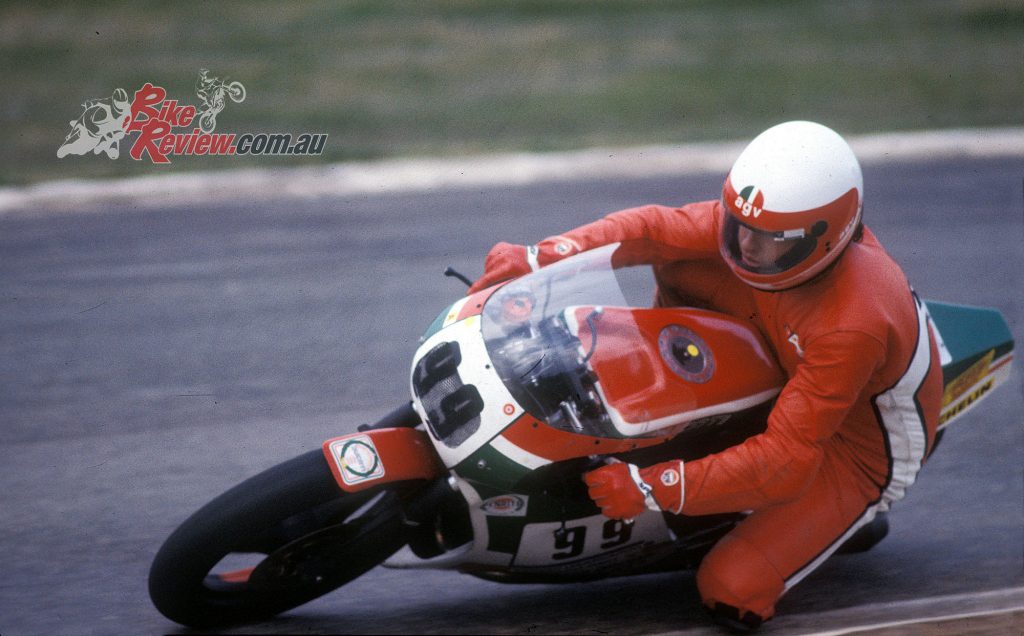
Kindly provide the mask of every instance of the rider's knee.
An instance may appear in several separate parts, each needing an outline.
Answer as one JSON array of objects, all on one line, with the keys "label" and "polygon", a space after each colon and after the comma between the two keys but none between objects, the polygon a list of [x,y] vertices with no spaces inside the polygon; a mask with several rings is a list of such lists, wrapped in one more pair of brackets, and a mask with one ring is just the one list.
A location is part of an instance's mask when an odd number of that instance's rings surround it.
[{"label": "rider's knee", "polygon": [[705,557],[697,573],[697,583],[703,602],[716,621],[733,629],[754,629],[773,615],[775,603],[785,590],[785,583],[775,568],[757,548],[742,538],[728,535]]}]

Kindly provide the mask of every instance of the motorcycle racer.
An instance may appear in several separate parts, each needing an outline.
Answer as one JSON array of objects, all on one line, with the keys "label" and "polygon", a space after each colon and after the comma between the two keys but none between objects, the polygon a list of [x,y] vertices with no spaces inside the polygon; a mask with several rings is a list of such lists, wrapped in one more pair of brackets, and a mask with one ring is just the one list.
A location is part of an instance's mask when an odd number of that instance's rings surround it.
[{"label": "motorcycle racer", "polygon": [[657,284],[656,306],[683,305],[713,309],[752,321],[767,339],[788,379],[770,414],[764,432],[718,454],[691,461],[671,461],[644,467],[615,462],[584,475],[592,498],[609,518],[631,519],[648,508],[687,516],[751,510],[751,514],[713,548],[698,569],[697,583],[703,602],[718,621],[739,628],[755,628],[773,615],[777,600],[836,551],[847,539],[904,495],[933,447],[942,392],[940,362],[928,315],[897,265],[862,221],[863,181],[859,163],[846,142],[830,128],[810,122],[786,122],[761,133],[739,156],[724,182],[721,199],[673,207],[651,205],[624,210],[529,247],[499,243],[487,255],[484,276],[470,288],[474,292],[577,253],[612,243],[621,243],[620,257],[632,264],[652,264]]}]

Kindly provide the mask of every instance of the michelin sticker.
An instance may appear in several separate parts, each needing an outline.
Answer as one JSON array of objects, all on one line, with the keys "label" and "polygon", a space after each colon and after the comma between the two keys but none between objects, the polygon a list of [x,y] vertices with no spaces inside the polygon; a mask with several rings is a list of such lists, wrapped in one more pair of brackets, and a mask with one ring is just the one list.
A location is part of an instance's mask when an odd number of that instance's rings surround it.
[{"label": "michelin sticker", "polygon": [[364,435],[337,440],[330,445],[331,453],[340,468],[340,474],[345,484],[352,485],[380,478],[385,474],[384,467],[372,440],[369,436]]}]

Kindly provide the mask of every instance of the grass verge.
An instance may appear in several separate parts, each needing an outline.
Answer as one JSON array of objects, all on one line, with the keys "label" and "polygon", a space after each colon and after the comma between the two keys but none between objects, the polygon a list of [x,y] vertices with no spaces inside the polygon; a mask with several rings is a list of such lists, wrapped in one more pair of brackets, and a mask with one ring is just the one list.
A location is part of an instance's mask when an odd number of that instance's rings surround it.
[{"label": "grass verge", "polygon": [[[58,178],[100,177],[417,155],[443,155],[512,150],[546,151],[601,145],[623,145],[745,138],[778,121],[803,117],[822,121],[845,133],[945,127],[1020,125],[1024,91],[1024,9],[1016,2],[995,0],[727,1],[653,2],[560,0],[499,2],[495,0],[371,2],[243,3],[164,2],[16,3],[0,8],[0,60],[8,87],[0,99],[0,115],[7,140],[0,177],[7,184]],[[196,104],[194,82],[201,66],[243,82],[249,95],[242,104],[230,103],[218,119],[218,132],[327,132],[330,136],[322,158],[300,160],[277,157],[180,157],[166,167],[128,159],[124,141],[119,160],[94,155],[56,158],[56,151],[85,99],[107,97],[118,86],[131,92],[147,81],[168,88],[169,97]]]}]

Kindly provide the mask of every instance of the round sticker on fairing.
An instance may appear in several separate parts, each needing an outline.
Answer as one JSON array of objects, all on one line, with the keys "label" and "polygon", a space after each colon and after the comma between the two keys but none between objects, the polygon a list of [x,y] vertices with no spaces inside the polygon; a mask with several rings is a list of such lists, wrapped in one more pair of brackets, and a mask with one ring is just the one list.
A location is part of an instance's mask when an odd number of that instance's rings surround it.
[{"label": "round sticker on fairing", "polygon": [[689,329],[680,325],[667,325],[661,332],[658,339],[659,351],[666,365],[675,373],[686,381],[699,384],[707,382],[713,375],[715,368],[714,358],[710,349],[707,345],[699,336]]},{"label": "round sticker on fairing", "polygon": [[356,438],[345,440],[335,452],[337,457],[343,481],[347,484],[353,484],[378,478],[384,475],[384,468],[372,440],[366,436],[361,436]]}]

